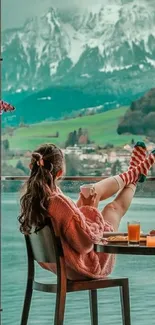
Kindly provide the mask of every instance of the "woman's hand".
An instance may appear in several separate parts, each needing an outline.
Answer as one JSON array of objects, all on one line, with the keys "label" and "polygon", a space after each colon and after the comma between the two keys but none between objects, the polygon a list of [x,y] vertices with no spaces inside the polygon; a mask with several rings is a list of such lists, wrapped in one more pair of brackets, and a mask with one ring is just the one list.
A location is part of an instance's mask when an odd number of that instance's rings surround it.
[{"label": "woman's hand", "polygon": [[87,198],[86,199],[82,193],[80,193],[80,202],[81,206],[88,206],[97,207],[98,205],[96,198],[97,198],[97,193],[95,193],[92,195],[91,195]]}]

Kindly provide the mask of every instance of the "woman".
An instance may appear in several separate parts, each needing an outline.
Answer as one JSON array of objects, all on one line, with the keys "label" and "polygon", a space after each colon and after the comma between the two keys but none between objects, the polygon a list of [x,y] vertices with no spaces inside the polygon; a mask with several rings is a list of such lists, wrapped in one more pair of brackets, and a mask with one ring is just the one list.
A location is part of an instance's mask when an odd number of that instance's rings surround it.
[{"label": "woman", "polygon": [[[47,217],[50,217],[56,233],[60,235],[63,247],[65,258],[67,275],[68,279],[98,278],[104,277],[111,273],[114,265],[114,255],[102,253],[97,253],[93,251],[94,244],[98,243],[102,240],[104,231],[117,231],[121,220],[129,207],[135,192],[137,183],[142,173],[144,177],[155,161],[155,150],[147,156],[145,144],[138,142],[134,148],[131,157],[128,171],[119,175],[102,180],[94,184],[95,194],[86,199],[81,193],[76,205],[69,197],[63,194],[57,184],[58,179],[64,174],[65,166],[64,158],[61,150],[56,146],[52,144],[47,144],[40,146],[37,150],[33,152],[30,167],[31,173],[26,185],[26,191],[21,200],[21,213],[19,217],[20,229],[21,233],[30,234],[32,226],[36,226],[36,230],[43,226],[46,222]],[[107,204],[101,212],[97,208],[99,201],[107,199],[119,191],[118,195],[111,203]],[[41,266],[56,273],[55,264],[41,263]]]}]

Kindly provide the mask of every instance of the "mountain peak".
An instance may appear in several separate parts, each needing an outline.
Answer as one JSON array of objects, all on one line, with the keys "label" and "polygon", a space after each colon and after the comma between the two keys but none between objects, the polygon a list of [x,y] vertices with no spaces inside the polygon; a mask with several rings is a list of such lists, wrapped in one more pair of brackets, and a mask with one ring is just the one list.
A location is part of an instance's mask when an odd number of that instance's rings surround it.
[{"label": "mountain peak", "polygon": [[57,19],[58,15],[57,9],[56,9],[52,7],[50,7],[46,13],[46,14],[42,16],[42,18],[45,17],[49,19],[47,20],[53,20]]},{"label": "mountain peak", "polygon": [[[48,11],[46,15],[47,21],[47,22],[50,26],[53,31],[54,26],[55,27],[60,27],[60,23],[59,20],[58,15],[55,9],[51,7]],[[55,25],[52,25],[53,24]]]}]

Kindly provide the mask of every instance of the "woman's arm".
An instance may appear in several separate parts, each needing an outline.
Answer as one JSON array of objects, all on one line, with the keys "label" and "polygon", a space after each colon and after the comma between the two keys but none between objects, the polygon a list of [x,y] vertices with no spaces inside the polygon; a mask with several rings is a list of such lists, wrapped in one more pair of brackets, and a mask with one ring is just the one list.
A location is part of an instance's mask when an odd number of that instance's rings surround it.
[{"label": "woman's arm", "polygon": [[[72,248],[79,253],[87,253],[92,250],[94,244],[100,242],[103,236],[103,233],[107,227],[102,215],[96,208],[91,207],[87,206],[79,208],[75,205],[66,197],[62,195],[56,195],[51,202],[51,207],[50,212],[51,216],[54,216],[55,222],[59,222],[59,227],[65,239]],[[112,226],[110,230],[112,232]]]},{"label": "woman's arm", "polygon": [[95,208],[89,207],[81,207],[83,208],[79,209],[79,213],[74,214],[68,225],[68,226],[65,232],[65,237],[68,242],[73,249],[74,249],[79,253],[89,253],[93,248],[94,244],[98,244],[102,240],[104,231],[108,231],[112,232],[113,231],[113,227],[105,222],[102,216],[99,211],[98,212]]}]

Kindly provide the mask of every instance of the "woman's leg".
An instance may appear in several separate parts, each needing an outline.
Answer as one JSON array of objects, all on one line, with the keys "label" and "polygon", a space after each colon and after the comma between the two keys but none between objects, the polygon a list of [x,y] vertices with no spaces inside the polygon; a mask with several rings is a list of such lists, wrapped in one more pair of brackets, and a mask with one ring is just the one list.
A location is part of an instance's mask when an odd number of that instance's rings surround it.
[{"label": "woman's leg", "polygon": [[135,167],[131,168],[131,164],[130,163],[128,171],[123,173],[119,175],[114,176],[101,181],[95,184],[94,185],[97,196],[98,201],[101,201],[110,197],[115,194],[119,190],[132,183],[136,184],[141,175],[146,176],[149,170],[155,162],[155,150],[150,153],[148,157],[145,157],[145,159]]},{"label": "woman's leg", "polygon": [[[112,196],[117,193],[120,189],[124,188],[125,184],[123,180],[118,175],[116,176],[107,178],[98,182],[94,184],[92,184],[94,188],[94,192],[98,195],[96,195],[95,203],[95,207],[98,207],[99,202],[108,198]],[[77,202],[77,206],[80,207],[82,205],[81,200],[81,198],[79,197]]]},{"label": "woman's leg", "polygon": [[100,201],[104,200],[112,196],[118,192],[119,190],[124,188],[125,184],[121,178],[117,175],[117,176],[107,178],[98,182],[94,184],[95,191],[97,194],[97,200]]},{"label": "woman's leg", "polygon": [[[149,170],[155,162],[155,150],[149,154],[147,158],[145,156],[145,159],[135,167],[130,168],[130,164],[128,171],[118,175],[102,180],[101,181],[94,184],[94,188],[96,193],[97,193],[95,206],[97,207],[99,202],[108,198],[115,194],[126,186],[132,183],[135,184],[139,179],[141,175],[146,176]],[[80,204],[80,198],[77,203],[78,204]]]},{"label": "woman's leg", "polygon": [[[94,184],[95,191],[97,195],[96,198],[96,202],[95,206],[97,207],[99,202],[108,198],[112,196],[125,187],[127,178],[128,178],[128,174],[126,177],[126,175],[129,172],[125,173],[125,180],[121,176],[124,174],[120,175],[116,175],[115,177],[111,177],[100,181]],[[132,169],[135,168],[146,159],[147,151],[146,147],[144,142],[142,142],[138,141],[134,147],[131,156],[128,169],[131,177],[132,171]],[[80,197],[77,203],[78,206],[81,206],[81,200]],[[130,180],[128,184],[133,182],[134,180],[135,179],[131,180]],[[143,182],[145,178],[143,176]]]},{"label": "woman's leg", "polygon": [[[106,199],[112,196],[118,192],[118,190],[123,189],[126,184],[126,179],[119,177],[122,175],[116,175],[118,176],[108,178],[99,182],[98,182],[95,184],[94,185],[97,195],[97,200],[98,202]],[[132,152],[130,160],[129,165],[128,171],[131,171],[132,174],[132,169],[137,167],[140,164],[146,159],[147,151],[146,147],[144,142],[142,142],[138,141],[135,145]],[[131,179],[129,183],[131,183],[135,180],[133,178],[132,182]],[[149,167],[148,164],[147,167]]]},{"label": "woman's leg", "polygon": [[124,215],[128,209],[130,205],[134,195],[136,188],[137,187],[133,184],[129,184],[128,186],[124,188],[112,202],[106,205],[102,211],[102,213],[104,220],[108,222],[113,226],[114,230],[114,231],[118,231],[118,228],[121,220]]}]

